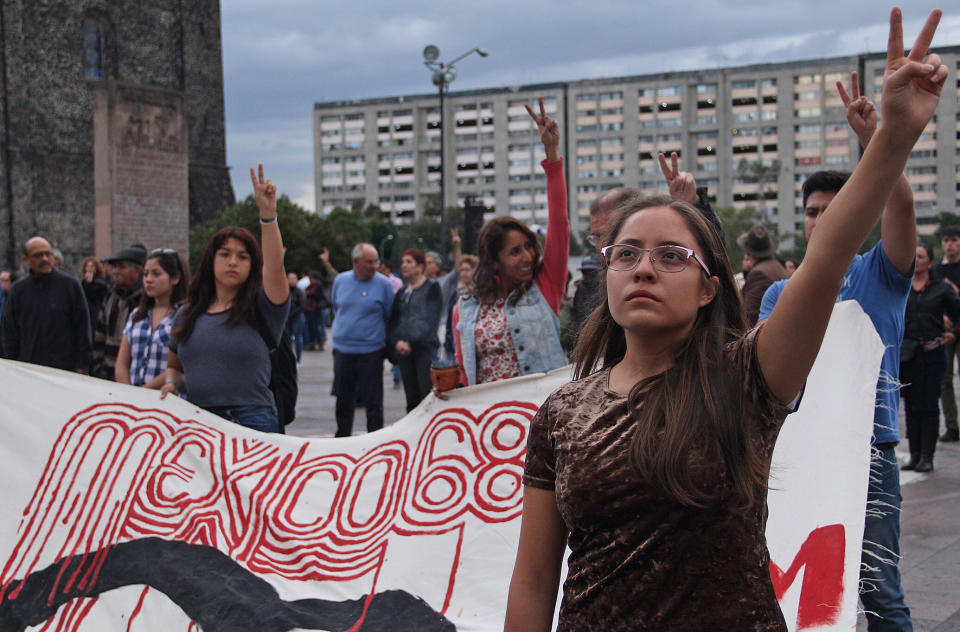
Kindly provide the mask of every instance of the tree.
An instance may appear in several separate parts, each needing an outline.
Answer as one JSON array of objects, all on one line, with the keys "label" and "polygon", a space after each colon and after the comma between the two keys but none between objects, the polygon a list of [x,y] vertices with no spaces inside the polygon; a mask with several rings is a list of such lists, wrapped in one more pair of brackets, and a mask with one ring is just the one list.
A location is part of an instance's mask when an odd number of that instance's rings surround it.
[{"label": "tree", "polygon": [[744,252],[735,241],[742,234],[746,232],[754,225],[761,221],[760,215],[756,208],[751,206],[740,209],[731,206],[717,208],[717,213],[724,228],[725,245],[732,266],[735,270],[739,269]]}]

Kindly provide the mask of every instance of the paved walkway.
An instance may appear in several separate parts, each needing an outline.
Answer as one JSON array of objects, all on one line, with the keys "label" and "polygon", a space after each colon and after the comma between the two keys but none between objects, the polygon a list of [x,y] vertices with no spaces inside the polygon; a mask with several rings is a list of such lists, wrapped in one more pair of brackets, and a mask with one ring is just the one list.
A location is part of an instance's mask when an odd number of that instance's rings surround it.
[{"label": "paved walkway", "polygon": [[[937,451],[934,472],[929,474],[902,473],[903,508],[902,513],[902,563],[903,583],[917,632],[960,632],[960,443],[941,444]],[[332,379],[332,351],[304,351],[301,373],[297,420],[287,429],[291,435],[333,437],[335,430],[334,399],[330,394]],[[385,363],[384,382],[385,423],[389,425],[405,415],[405,400],[402,389],[393,389],[389,363]],[[353,434],[364,434],[365,417],[362,408],[357,408]],[[905,460],[907,453],[905,444],[898,448],[901,460]],[[857,630],[867,630],[862,621]]]}]

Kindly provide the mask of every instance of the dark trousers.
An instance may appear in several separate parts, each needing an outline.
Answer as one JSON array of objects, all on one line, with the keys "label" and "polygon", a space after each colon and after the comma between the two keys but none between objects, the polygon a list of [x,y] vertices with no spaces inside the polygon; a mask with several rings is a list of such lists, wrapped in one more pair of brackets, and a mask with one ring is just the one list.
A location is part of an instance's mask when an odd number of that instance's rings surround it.
[{"label": "dark trousers", "polygon": [[932,460],[936,447],[939,429],[939,403],[947,357],[945,348],[939,347],[928,351],[919,349],[912,360],[901,363],[900,380],[903,385],[901,391],[904,401],[907,432],[910,452],[915,461],[921,456]]},{"label": "dark trousers", "polygon": [[431,348],[414,348],[410,355],[398,355],[397,366],[400,371],[406,397],[406,411],[409,412],[415,408],[431,390],[430,368],[433,352]]},{"label": "dark trousers", "polygon": [[952,342],[944,345],[947,358],[947,365],[943,382],[941,396],[941,405],[943,412],[945,428],[954,432],[958,431],[958,413],[956,396],[954,390],[953,381],[955,362],[957,355],[957,342]]},{"label": "dark trousers", "polygon": [[336,416],[337,426],[336,437],[344,437],[351,436],[356,402],[358,393],[365,406],[368,433],[383,428],[383,350],[362,354],[350,354],[334,350],[334,387],[336,398]]}]

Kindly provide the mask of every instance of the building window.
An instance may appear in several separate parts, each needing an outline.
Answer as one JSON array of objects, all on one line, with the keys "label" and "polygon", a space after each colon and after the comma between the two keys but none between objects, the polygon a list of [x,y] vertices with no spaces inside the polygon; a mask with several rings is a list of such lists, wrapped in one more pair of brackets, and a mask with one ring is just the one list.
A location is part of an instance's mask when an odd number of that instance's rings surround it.
[{"label": "building window", "polygon": [[83,47],[83,55],[84,77],[90,79],[102,79],[104,76],[103,65],[103,43],[102,30],[99,23],[95,20],[90,18],[86,18],[83,23],[82,29]]}]

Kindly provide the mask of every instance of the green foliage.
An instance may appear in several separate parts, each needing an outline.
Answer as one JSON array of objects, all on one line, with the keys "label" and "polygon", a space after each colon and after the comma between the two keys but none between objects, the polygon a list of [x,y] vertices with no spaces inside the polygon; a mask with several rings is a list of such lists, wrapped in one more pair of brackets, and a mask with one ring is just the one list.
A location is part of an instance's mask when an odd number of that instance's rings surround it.
[{"label": "green foliage", "polygon": [[[408,248],[440,251],[441,225],[438,215],[417,219],[408,224],[392,225],[386,220],[380,208],[375,205],[355,209],[335,208],[325,217],[310,212],[291,201],[286,195],[278,199],[278,220],[286,249],[285,264],[287,270],[300,274],[307,270],[320,269],[322,265],[319,256],[325,248],[329,249],[331,263],[338,271],[351,268],[351,250],[358,242],[368,242],[377,247],[382,259],[398,264],[401,253]],[[215,219],[192,227],[190,233],[190,264],[194,271],[209,240],[217,231],[226,226],[239,226],[249,230],[258,238],[260,233],[256,203],[251,195],[219,213]],[[450,207],[445,211],[448,230],[456,228],[463,237],[464,212],[462,208]],[[582,244],[571,234],[571,254],[578,255],[582,252]],[[446,253],[441,253],[448,259],[453,254],[448,233]]]},{"label": "green foliage", "polygon": [[734,270],[739,270],[744,251],[737,245],[736,241],[739,236],[750,229],[754,225],[761,221],[760,213],[753,207],[747,207],[739,210],[731,206],[729,207],[720,207],[715,209],[724,228],[725,244],[730,261]]}]

